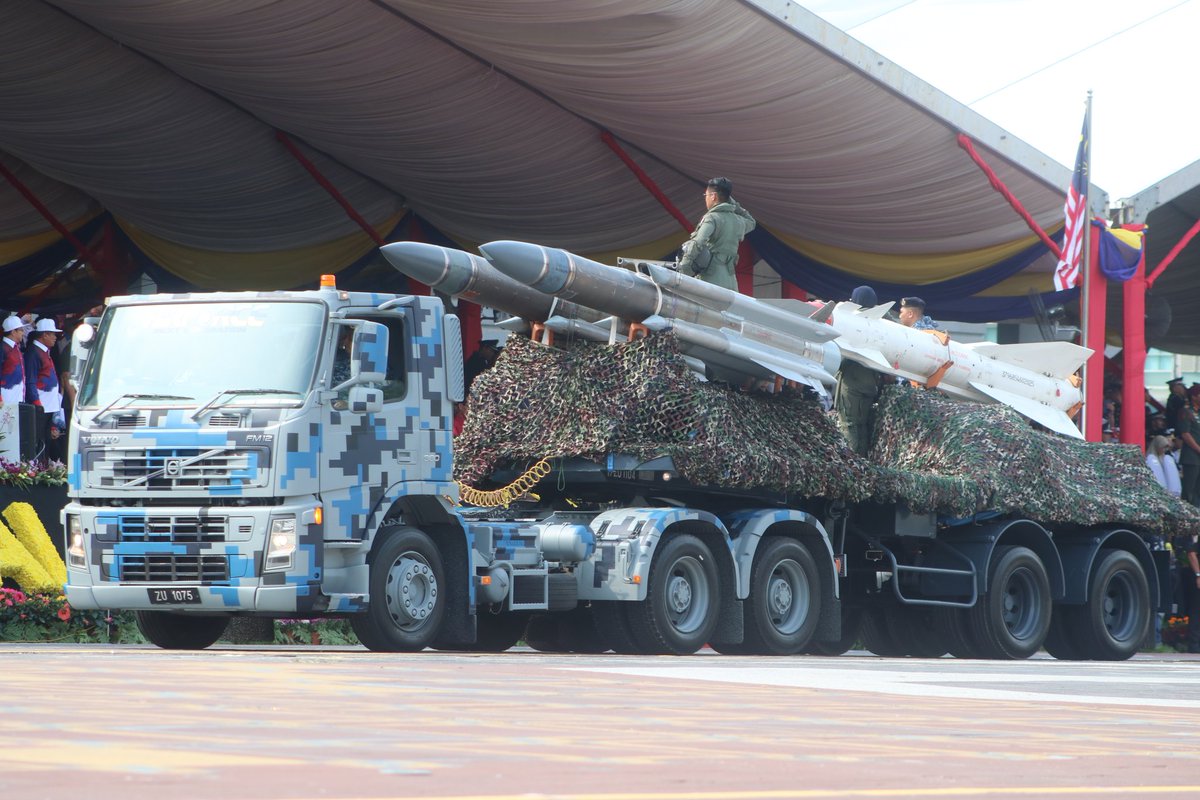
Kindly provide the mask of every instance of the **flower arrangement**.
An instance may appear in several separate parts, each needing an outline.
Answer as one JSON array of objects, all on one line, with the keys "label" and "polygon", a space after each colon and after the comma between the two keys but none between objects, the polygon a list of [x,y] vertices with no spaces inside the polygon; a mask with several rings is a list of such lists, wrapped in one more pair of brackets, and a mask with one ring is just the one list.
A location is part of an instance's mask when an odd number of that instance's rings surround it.
[{"label": "flower arrangement", "polygon": [[354,633],[348,620],[344,619],[277,619],[274,626],[274,640],[276,644],[294,645],[299,644],[326,645],[356,645],[360,642]]},{"label": "flower arrangement", "polygon": [[51,461],[45,464],[35,461],[11,461],[0,457],[0,485],[8,485],[26,489],[36,486],[57,486],[64,485],[67,481],[67,469],[64,463],[60,461]]},{"label": "flower arrangement", "polygon": [[1187,631],[1189,620],[1188,615],[1168,614],[1164,617],[1161,634],[1163,644],[1178,649],[1187,649]]},{"label": "flower arrangement", "polygon": [[0,641],[35,642],[140,642],[145,641],[137,630],[132,613],[111,614],[103,611],[79,613],[72,609],[64,596],[60,594],[28,593],[14,588],[0,587]]}]

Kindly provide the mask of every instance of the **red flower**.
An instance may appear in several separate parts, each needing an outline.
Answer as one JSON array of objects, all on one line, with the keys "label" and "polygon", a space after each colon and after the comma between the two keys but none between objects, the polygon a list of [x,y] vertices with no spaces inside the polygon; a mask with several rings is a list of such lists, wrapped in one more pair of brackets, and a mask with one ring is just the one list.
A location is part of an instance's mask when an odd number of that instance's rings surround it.
[{"label": "red flower", "polygon": [[68,605],[64,604],[57,612],[57,616],[64,622],[70,619],[71,615],[71,611]]}]

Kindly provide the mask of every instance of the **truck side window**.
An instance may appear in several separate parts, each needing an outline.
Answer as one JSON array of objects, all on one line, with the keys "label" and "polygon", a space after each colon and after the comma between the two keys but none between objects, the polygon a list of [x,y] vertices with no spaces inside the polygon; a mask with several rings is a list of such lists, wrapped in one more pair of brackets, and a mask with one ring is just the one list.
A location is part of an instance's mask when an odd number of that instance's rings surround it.
[{"label": "truck side window", "polygon": [[385,402],[403,399],[407,392],[406,379],[407,374],[406,365],[409,343],[406,337],[406,330],[403,317],[392,315],[361,315],[354,318],[367,320],[385,325],[389,330],[388,359],[386,377],[382,387]]}]

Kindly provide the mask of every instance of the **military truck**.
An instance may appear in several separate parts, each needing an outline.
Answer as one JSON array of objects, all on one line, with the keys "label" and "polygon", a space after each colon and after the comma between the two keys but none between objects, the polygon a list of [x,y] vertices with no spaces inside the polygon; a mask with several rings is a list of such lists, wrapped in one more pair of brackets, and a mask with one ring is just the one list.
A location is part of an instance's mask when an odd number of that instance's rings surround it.
[{"label": "military truck", "polygon": [[78,609],[134,609],[143,635],[161,648],[204,648],[219,640],[232,616],[348,618],[361,642],[371,650],[472,649],[501,652],[522,638],[543,650],[692,654],[707,644],[726,654],[842,653],[859,640],[881,655],[1024,658],[1045,646],[1061,658],[1124,659],[1136,652],[1162,599],[1166,557],[1147,532],[1114,525],[1052,530],[1036,521],[999,513],[952,520],[897,504],[798,503],[779,493],[693,485],[681,478],[669,459],[644,459],[616,451],[603,459],[567,459],[495,480],[540,489],[541,503],[520,502],[499,510],[463,507],[453,475],[452,416],[464,393],[459,323],[438,298],[341,291],[328,276],[314,291],[126,296],[111,299],[98,325],[75,333],[73,348],[84,359],[70,436],[70,501],[62,513],[68,553],[67,598]]}]

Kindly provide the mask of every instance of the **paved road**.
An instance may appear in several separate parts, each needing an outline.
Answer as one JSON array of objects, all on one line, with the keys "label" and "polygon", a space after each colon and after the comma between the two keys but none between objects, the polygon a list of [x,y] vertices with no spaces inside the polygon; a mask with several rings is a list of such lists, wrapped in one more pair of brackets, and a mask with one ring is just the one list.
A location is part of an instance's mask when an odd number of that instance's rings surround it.
[{"label": "paved road", "polygon": [[6,797],[45,800],[115,797],[163,800],[446,798],[485,800],[564,797],[573,800],[762,800],[864,798],[1200,797],[1200,658],[1145,656],[1120,664],[881,659],[864,655],[771,659],[703,654],[692,657],[553,656],[518,650],[501,655],[446,654],[382,655],[355,648],[218,648],[193,654],[139,647],[5,645],[0,645],[0,788]]}]

